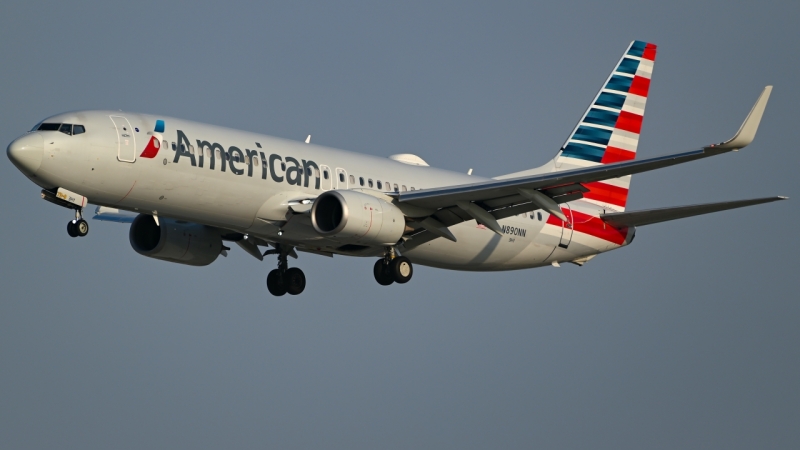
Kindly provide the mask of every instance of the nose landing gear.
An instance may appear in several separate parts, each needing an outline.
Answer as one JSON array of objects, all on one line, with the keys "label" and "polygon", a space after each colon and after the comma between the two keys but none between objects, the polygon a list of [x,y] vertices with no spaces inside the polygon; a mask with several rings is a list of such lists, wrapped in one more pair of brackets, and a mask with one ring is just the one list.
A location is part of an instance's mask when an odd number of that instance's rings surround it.
[{"label": "nose landing gear", "polygon": [[287,293],[291,295],[297,295],[303,292],[306,284],[305,276],[302,270],[298,268],[288,268],[287,256],[294,251],[291,247],[287,248],[278,243],[275,250],[270,250],[265,252],[265,256],[269,254],[278,254],[278,268],[269,272],[266,283],[270,293],[275,296],[282,296]]},{"label": "nose landing gear", "polygon": [[374,276],[377,282],[385,287],[395,282],[401,284],[408,282],[411,278],[413,274],[413,266],[411,262],[407,257],[401,256],[397,256],[393,248],[388,248],[385,257],[380,259],[375,263],[373,271]]}]

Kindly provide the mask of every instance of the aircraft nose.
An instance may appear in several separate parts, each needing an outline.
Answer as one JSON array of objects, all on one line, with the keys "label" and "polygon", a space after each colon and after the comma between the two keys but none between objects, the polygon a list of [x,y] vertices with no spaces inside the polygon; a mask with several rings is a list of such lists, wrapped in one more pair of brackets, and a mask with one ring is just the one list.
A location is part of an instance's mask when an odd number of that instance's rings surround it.
[{"label": "aircraft nose", "polygon": [[7,153],[8,157],[17,168],[27,176],[33,176],[39,168],[43,159],[43,137],[38,133],[31,133],[20,137],[12,142],[7,149]]}]

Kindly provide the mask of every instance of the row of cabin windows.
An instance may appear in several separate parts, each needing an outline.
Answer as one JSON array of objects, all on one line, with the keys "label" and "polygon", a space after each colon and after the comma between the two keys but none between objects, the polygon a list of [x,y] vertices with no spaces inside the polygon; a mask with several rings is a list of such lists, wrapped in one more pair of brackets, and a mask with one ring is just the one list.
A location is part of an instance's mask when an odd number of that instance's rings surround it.
[{"label": "row of cabin windows", "polygon": [[[366,179],[366,181],[364,177],[358,177],[358,184],[363,187],[366,186],[370,188],[377,187],[377,189],[382,190],[398,192],[404,192],[417,190],[413,186],[408,188],[404,185],[393,184],[387,181],[375,180],[374,184],[371,178]],[[350,174],[350,183],[354,185],[356,181],[354,176]]]},{"label": "row of cabin windows", "polygon": [[[400,192],[415,191],[414,187],[407,188],[405,185],[392,184],[388,182],[384,182],[377,180],[373,183],[373,179],[366,179],[363,177],[358,177],[360,187],[368,186],[370,188],[377,187],[377,189],[391,191]],[[233,156],[233,161],[238,162],[243,162],[247,165],[259,166],[259,158],[256,156],[252,157],[246,156],[241,161],[239,154]],[[307,167],[306,174],[309,177],[313,176],[320,177],[320,169]],[[211,158],[211,149],[207,147],[199,153],[202,154],[207,158]],[[328,169],[322,169],[322,178],[328,181],[329,177]],[[223,156],[219,149],[215,149],[214,159],[219,159]],[[349,175],[349,181],[351,185],[356,185],[356,179],[354,175]],[[345,183],[345,173],[339,173],[339,183]],[[188,151],[191,155],[195,155],[195,149],[193,145],[189,145]],[[177,143],[172,141],[171,146],[173,151],[177,150]],[[286,166],[285,162],[281,162],[281,170],[286,170]],[[180,144],[181,151],[185,152],[186,148],[185,144]],[[169,142],[164,139],[163,144],[164,147],[169,147]],[[226,159],[230,160],[231,156],[225,152],[224,154]]]},{"label": "row of cabin windows", "polygon": [[70,135],[76,135],[85,133],[85,127],[82,125],[76,125],[64,123],[63,124],[55,123],[42,123],[35,131],[59,131],[65,134]]}]

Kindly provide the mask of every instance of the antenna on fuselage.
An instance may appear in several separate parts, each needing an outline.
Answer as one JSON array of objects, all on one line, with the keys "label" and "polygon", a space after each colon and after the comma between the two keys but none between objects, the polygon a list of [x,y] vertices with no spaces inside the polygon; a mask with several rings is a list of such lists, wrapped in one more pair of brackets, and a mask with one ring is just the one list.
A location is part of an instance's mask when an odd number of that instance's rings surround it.
[{"label": "antenna on fuselage", "polygon": [[307,144],[309,144],[311,140],[311,135],[309,134],[306,139],[305,142]]},{"label": "antenna on fuselage", "polygon": [[469,175],[471,175],[473,170],[474,169],[470,168],[467,173]]}]

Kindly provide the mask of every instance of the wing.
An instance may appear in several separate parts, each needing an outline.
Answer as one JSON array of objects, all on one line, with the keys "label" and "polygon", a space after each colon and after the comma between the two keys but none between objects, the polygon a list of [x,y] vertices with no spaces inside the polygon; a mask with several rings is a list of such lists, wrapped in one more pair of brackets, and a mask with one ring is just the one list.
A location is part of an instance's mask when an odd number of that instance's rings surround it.
[{"label": "wing", "polygon": [[417,224],[426,231],[412,236],[412,242],[407,242],[405,247],[413,247],[437,237],[444,237],[451,240],[456,240],[446,228],[472,218],[501,235],[501,230],[496,220],[537,209],[543,209],[565,220],[557,204],[580,199],[587,190],[582,184],[640,173],[709,157],[741,149],[753,142],[773,86],[766,86],[738,131],[731,139],[696,150],[657,157],[508,179],[494,180],[470,184],[391,194],[399,204],[419,208],[421,214]]}]

